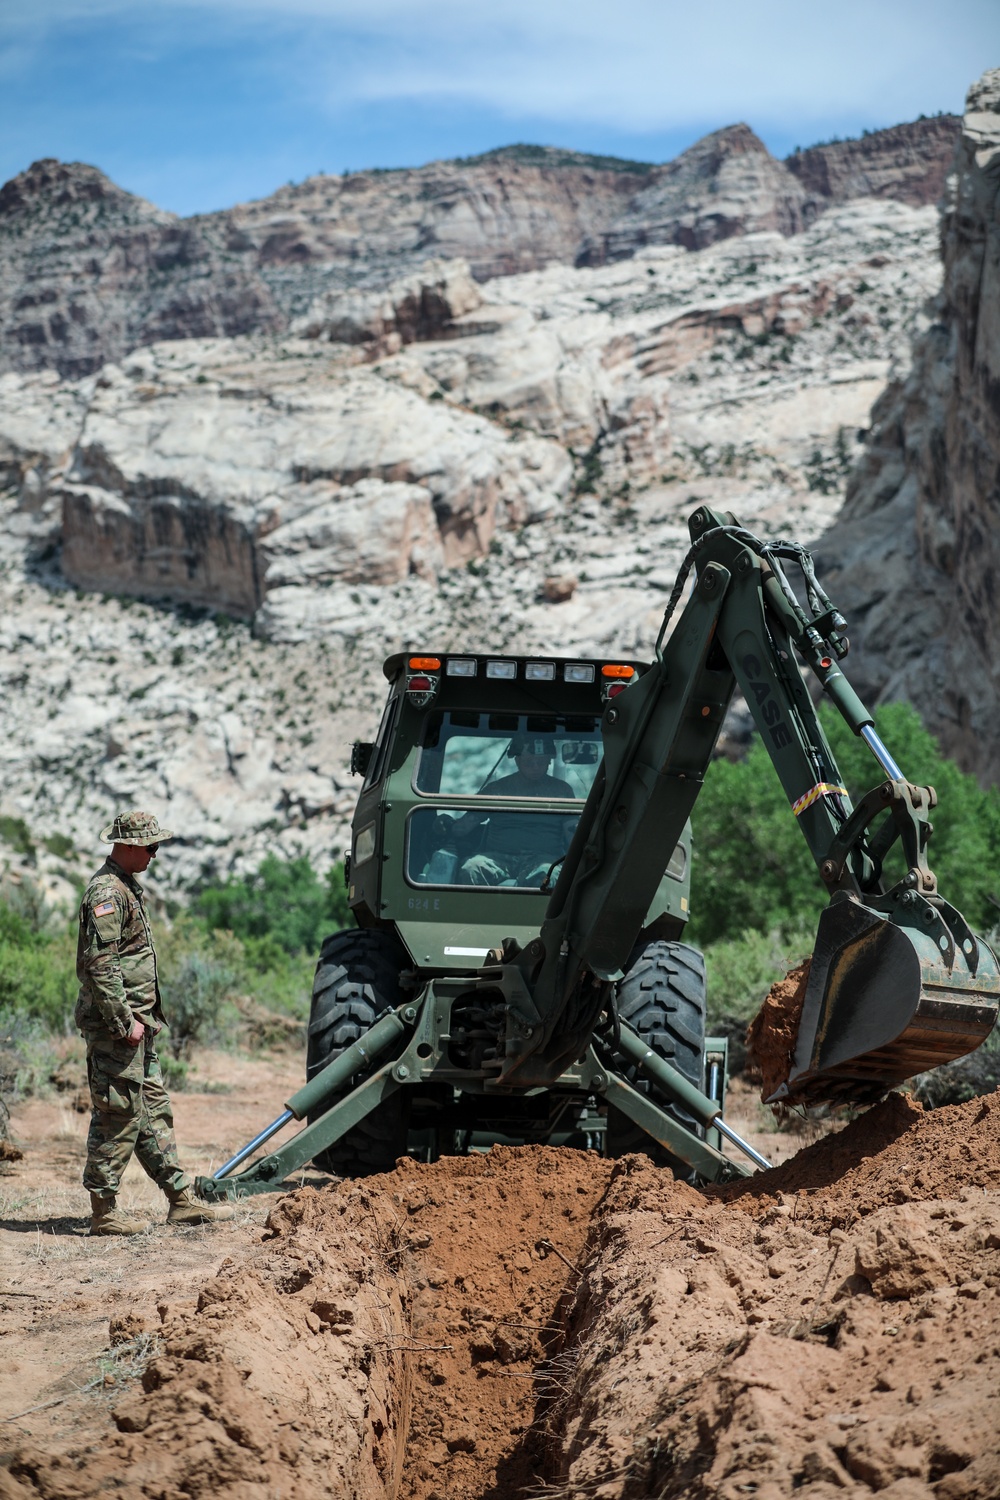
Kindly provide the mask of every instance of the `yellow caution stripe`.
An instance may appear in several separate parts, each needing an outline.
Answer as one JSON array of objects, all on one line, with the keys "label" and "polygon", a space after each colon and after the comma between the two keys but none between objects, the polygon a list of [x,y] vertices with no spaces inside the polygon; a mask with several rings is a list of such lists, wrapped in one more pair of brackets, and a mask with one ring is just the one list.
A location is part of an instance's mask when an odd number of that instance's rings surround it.
[{"label": "yellow caution stripe", "polygon": [[805,810],[818,800],[822,796],[828,794],[838,794],[847,795],[847,789],[842,786],[826,783],[819,783],[814,786],[806,793],[792,804],[793,814],[797,817]]}]

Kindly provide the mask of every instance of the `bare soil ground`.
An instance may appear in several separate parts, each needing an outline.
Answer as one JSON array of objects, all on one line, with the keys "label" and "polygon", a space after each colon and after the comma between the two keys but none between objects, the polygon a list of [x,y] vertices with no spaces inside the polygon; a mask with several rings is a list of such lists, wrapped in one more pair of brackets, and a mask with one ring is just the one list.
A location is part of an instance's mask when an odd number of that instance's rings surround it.
[{"label": "bare soil ground", "polygon": [[[89,1241],[79,1180],[87,1116],[59,1103],[32,1102],[14,1112],[23,1161],[5,1164],[0,1307],[0,1496],[65,1500],[109,1494],[153,1500],[304,1500],[335,1495],[390,1500],[508,1500],[526,1494],[618,1500],[727,1500],[883,1496],[890,1500],[997,1500],[1000,1480],[1000,1096],[926,1114],[897,1095],[834,1133],[761,1135],[764,1118],[749,1093],[738,1090],[730,1118],[781,1165],[744,1183],[701,1194],[635,1155],[615,1164],[569,1150],[495,1148],[490,1154],[423,1165],[409,1162],[364,1183],[337,1183],[313,1173],[295,1193],[250,1199],[235,1224],[179,1232],[160,1226],[133,1241]],[[178,1131],[186,1161],[206,1171],[257,1130],[299,1081],[295,1055],[245,1060],[217,1054],[198,1059],[202,1076],[232,1092],[177,1095]],[[131,1206],[164,1209],[139,1173],[125,1195]]]}]

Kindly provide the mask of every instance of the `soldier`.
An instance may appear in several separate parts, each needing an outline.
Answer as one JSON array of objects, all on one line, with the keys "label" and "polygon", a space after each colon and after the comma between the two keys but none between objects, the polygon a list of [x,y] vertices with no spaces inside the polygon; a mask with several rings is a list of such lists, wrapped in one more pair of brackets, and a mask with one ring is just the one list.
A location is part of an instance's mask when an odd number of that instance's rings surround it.
[{"label": "soldier", "polygon": [[87,1043],[87,1063],[92,1109],[83,1182],[91,1194],[91,1235],[128,1235],[144,1231],[148,1226],[126,1214],[115,1205],[121,1177],[134,1151],[147,1174],[162,1188],[170,1202],[167,1223],[175,1225],[203,1224],[233,1217],[233,1209],[212,1207],[196,1200],[177,1158],[172,1110],[156,1054],[155,1039],[163,1024],[153,940],[137,875],[146,870],[159,845],[172,837],[148,811],[121,813],[100,837],[113,845],[110,856],[92,878],[84,894],[79,916],[77,974],[81,984],[75,1020]]},{"label": "soldier", "polygon": [[[469,812],[456,822],[452,831],[459,837],[487,824],[485,847],[461,864],[461,880],[478,886],[515,882],[520,885],[537,886],[543,881],[551,865],[566,852],[577,820],[554,815],[532,814],[527,820],[522,812],[505,813],[494,810],[485,815]],[[574,791],[568,782],[548,774],[556,751],[553,737],[514,736],[505,754],[515,762],[516,771],[484,785],[482,793],[500,797],[574,798]]]}]

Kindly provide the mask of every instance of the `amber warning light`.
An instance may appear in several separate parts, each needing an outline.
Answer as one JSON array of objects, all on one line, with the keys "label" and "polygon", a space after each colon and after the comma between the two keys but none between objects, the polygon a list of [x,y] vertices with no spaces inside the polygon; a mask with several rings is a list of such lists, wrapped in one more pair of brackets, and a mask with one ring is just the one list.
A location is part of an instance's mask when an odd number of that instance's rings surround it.
[{"label": "amber warning light", "polygon": [[617,664],[604,664],[601,669],[602,676],[606,678],[624,679],[631,678],[634,673],[633,667],[629,665]]},{"label": "amber warning light", "polygon": [[425,657],[421,656],[416,656],[409,659],[408,663],[410,670],[424,672],[435,672],[439,670],[441,665],[440,659],[429,656]]}]

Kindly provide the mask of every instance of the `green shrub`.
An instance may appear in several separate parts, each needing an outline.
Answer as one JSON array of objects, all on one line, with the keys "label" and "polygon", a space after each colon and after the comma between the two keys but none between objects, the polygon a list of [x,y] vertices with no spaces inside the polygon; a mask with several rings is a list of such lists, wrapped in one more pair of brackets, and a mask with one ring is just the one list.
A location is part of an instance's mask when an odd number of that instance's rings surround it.
[{"label": "green shrub", "polygon": [[26,823],[23,819],[3,814],[0,818],[0,838],[16,851],[30,859],[34,859],[35,851],[35,845]]},{"label": "green shrub", "polygon": [[195,1043],[225,1043],[234,1040],[240,1017],[233,1000],[240,990],[238,969],[226,947],[199,933],[186,931],[186,925],[180,933],[175,929],[169,942],[164,945],[159,964],[164,1011],[168,1021],[170,1050],[175,1058],[184,1058]]},{"label": "green shrub", "polygon": [[48,850],[59,858],[66,859],[75,853],[75,847],[73,841],[66,834],[56,833],[46,837],[43,841],[44,845]]},{"label": "green shrub", "polygon": [[44,1091],[59,1064],[59,1057],[54,1045],[51,1028],[40,1018],[0,1005],[0,1095],[9,1101]]},{"label": "green shrub", "polygon": [[[245,940],[268,940],[287,954],[317,953],[323,938],[332,930],[353,925],[344,885],[342,864],[332,867],[325,880],[320,879],[305,856],[285,861],[272,854],[265,858],[255,875],[230,879],[222,883],[205,883],[195,892],[190,911],[209,930],[226,930]],[[258,948],[255,952],[260,959],[266,950]]]},{"label": "green shrub", "polygon": [[26,880],[16,884],[6,882],[0,890],[0,1010],[10,1015],[37,1020],[53,1031],[64,1033],[72,1028],[72,1015],[78,987],[75,972],[75,942],[67,927],[58,923],[36,887]]},{"label": "green shrub", "polygon": [[167,1052],[159,1055],[160,1067],[166,1088],[171,1092],[180,1092],[185,1091],[189,1083],[189,1064],[182,1058]]},{"label": "green shrub", "polygon": [[[691,940],[705,945],[738,939],[746,932],[790,934],[812,929],[827,899],[814,862],[763,744],[756,737],[745,759],[736,763],[720,760],[712,764],[693,814],[694,840]],[[934,785],[940,796],[928,855],[944,896],[961,910],[973,927],[982,931],[992,926],[997,910],[990,898],[1000,895],[1000,793],[994,788],[985,790],[943,755],[911,706],[897,702],[876,711],[877,728],[907,777],[916,783]],[[846,785],[855,802],[883,777],[865,742],[854,736],[832,706],[823,705],[820,716]],[[885,878],[891,883],[905,872],[899,842],[886,861]]]}]

